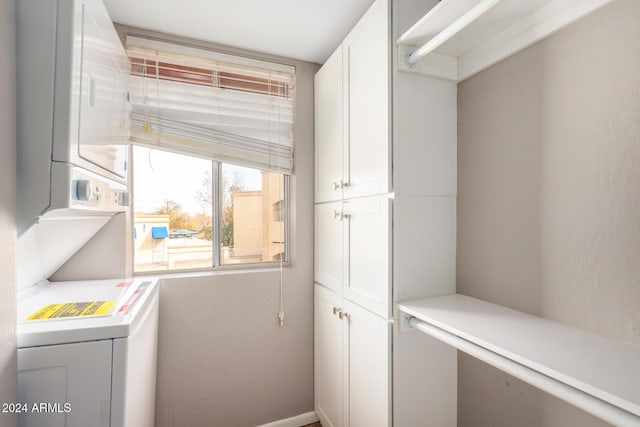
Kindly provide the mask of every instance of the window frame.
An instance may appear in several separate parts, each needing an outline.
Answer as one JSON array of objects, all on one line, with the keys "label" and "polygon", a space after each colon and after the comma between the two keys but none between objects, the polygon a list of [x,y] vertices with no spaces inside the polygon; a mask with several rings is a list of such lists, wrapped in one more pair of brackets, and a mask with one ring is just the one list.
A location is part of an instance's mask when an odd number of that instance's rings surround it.
[{"label": "window frame", "polygon": [[[283,216],[284,226],[284,259],[280,261],[269,261],[222,264],[221,247],[222,213],[224,192],[222,178],[222,167],[224,162],[208,159],[202,159],[211,162],[212,202],[212,267],[206,267],[136,271],[135,256],[135,240],[131,238],[131,263],[133,276],[143,276],[165,274],[174,274],[242,270],[251,270],[284,266],[290,266],[290,175],[282,173],[283,181],[284,212]],[[135,195],[133,182],[135,178],[135,162],[133,158],[133,145],[130,153],[131,165],[130,169],[131,197],[133,207],[130,210],[131,227],[129,231],[132,237],[135,226]],[[147,147],[147,148],[170,152],[163,149]],[[181,153],[176,154],[186,155]]]}]

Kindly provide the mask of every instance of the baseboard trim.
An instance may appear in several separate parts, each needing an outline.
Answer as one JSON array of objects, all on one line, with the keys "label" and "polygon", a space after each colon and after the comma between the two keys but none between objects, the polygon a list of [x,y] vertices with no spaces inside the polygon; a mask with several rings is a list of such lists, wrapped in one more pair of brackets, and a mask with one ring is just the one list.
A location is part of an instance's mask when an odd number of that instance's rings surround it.
[{"label": "baseboard trim", "polygon": [[314,423],[319,421],[319,419],[315,412],[312,411],[289,418],[273,422],[259,426],[257,427],[299,427]]}]

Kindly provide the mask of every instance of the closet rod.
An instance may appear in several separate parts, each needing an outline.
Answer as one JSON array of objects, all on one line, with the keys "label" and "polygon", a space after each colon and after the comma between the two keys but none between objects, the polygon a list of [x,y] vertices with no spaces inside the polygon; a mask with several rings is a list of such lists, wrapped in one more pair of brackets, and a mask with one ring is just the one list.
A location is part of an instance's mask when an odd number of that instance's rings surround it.
[{"label": "closet rod", "polygon": [[408,65],[414,65],[421,59],[435,50],[448,40],[457,34],[502,1],[503,0],[482,0],[477,4],[450,24],[444,29],[415,51],[407,56]]},{"label": "closet rod", "polygon": [[640,427],[640,417],[626,411],[602,400],[500,355],[480,346],[409,315],[408,322],[410,326],[466,353],[519,379],[530,384],[583,410],[607,422],[620,427]]}]

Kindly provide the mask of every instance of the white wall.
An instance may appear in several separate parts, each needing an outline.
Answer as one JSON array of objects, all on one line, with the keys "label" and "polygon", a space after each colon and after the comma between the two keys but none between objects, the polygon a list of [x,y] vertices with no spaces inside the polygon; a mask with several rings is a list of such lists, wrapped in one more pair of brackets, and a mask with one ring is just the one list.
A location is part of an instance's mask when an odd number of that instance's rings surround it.
[{"label": "white wall", "polygon": [[127,211],[117,214],[101,229],[77,252],[48,279],[52,281],[92,280],[127,277],[131,275],[131,261],[127,262],[127,257],[132,255],[131,240],[126,238],[132,233],[126,231],[131,229]]},{"label": "white wall", "polygon": [[[518,309],[621,340],[640,344],[640,51],[640,1],[621,0],[459,85],[458,290],[462,293]],[[469,357],[459,357],[459,426],[479,427],[604,426],[603,422]]]},{"label": "white wall", "polygon": [[257,425],[302,414],[313,410],[313,369],[312,296],[307,278],[296,268],[291,268],[285,274],[286,310],[285,326],[279,329],[276,317],[278,309],[278,272],[235,273],[200,278],[164,280],[161,287],[156,426],[203,425],[236,427]]},{"label": "white wall", "polygon": [[[15,38],[14,0],[3,0],[0,4],[0,51],[2,55],[0,62],[0,228],[0,402],[15,402],[17,398],[17,375],[15,329],[16,305],[15,248],[16,240],[15,217],[15,51]],[[11,415],[0,412],[0,426],[7,427],[15,425],[16,419]]]},{"label": "white wall", "polygon": [[[244,53],[251,56],[296,65],[295,150],[294,176],[290,180],[291,211],[290,236],[291,265],[284,270],[286,326],[279,328],[277,320],[279,301],[279,275],[277,271],[241,271],[162,279],[160,316],[156,426],[208,426],[242,427],[259,425],[313,411],[313,116],[313,77],[319,65],[221,47],[226,52]],[[149,32],[117,26],[121,35],[128,31],[145,34]]]}]

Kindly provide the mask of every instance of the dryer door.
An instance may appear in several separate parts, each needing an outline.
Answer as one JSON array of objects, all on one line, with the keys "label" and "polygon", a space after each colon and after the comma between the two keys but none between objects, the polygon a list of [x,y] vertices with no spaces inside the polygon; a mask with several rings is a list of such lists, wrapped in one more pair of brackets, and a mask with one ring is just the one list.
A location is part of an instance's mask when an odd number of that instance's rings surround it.
[{"label": "dryer door", "polygon": [[125,178],[129,143],[129,122],[128,83],[129,61],[106,11],[100,2],[88,2],[83,5],[81,70],[78,131],[78,154],[80,158],[120,177]]}]

